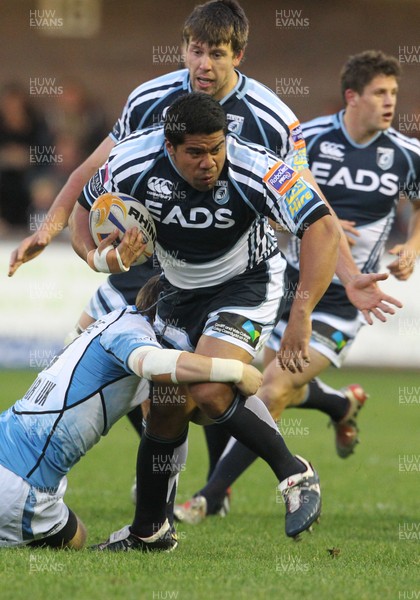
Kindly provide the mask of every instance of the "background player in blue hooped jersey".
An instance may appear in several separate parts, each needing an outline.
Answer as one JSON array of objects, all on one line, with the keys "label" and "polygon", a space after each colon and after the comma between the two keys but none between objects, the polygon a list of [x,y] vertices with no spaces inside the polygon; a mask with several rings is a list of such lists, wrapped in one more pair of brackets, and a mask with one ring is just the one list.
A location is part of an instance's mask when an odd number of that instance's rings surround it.
[{"label": "background player in blue hooped jersey", "polygon": [[[407,280],[413,272],[420,249],[420,141],[407,137],[391,127],[396,107],[400,66],[397,59],[372,49],[350,57],[341,71],[341,91],[346,108],[336,114],[315,119],[302,125],[312,172],[348,234],[354,260],[363,273],[378,272],[401,193],[411,201],[412,211],[406,242],[392,247],[388,252],[396,257],[388,266],[390,274],[402,281]],[[266,371],[262,391],[270,406],[282,407],[291,405],[318,409],[329,415],[336,434],[336,448],[340,457],[345,458],[352,453],[357,442],[356,414],[366,400],[366,394],[361,387],[352,385],[341,391],[330,389],[315,377],[331,364],[340,367],[348,349],[365,320],[348,299],[339,279],[335,278],[312,314],[311,367],[303,374],[280,376],[271,362]],[[288,272],[292,295],[297,282],[299,245],[292,239],[287,250]],[[275,329],[267,350],[266,365],[272,360],[284,331],[287,313]]]},{"label": "background player in blue hooped jersey", "polygon": [[[420,247],[420,142],[403,135],[391,127],[396,105],[400,67],[397,60],[378,51],[366,51],[349,58],[341,71],[341,87],[345,109],[334,115],[320,117],[303,124],[310,166],[317,181],[348,233],[354,259],[362,272],[376,272],[391,228],[400,193],[404,193],[411,202],[413,210],[406,242],[388,250],[397,257],[388,266],[390,273],[401,281],[407,280],[413,272]],[[342,390],[334,390],[316,377],[330,365],[340,367],[348,349],[364,322],[363,317],[349,301],[340,282],[335,278],[312,314],[312,335],[309,343],[311,362],[303,372],[293,373],[279,369],[275,359],[287,322],[291,302],[299,291],[297,285],[299,273],[299,241],[291,239],[287,252],[289,287],[288,294],[289,305],[268,341],[266,348],[264,379],[259,394],[269,408],[274,418],[278,419],[286,407],[318,409],[330,416],[335,432],[337,454],[343,458],[350,456],[358,441],[357,414],[368,396],[361,386],[353,384]],[[189,501],[174,508],[177,519],[193,524],[198,523],[222,501],[228,487],[255,459],[255,454],[236,442],[229,453],[220,461],[208,483]]]},{"label": "background player in blue hooped jersey", "polygon": [[[222,381],[233,382],[247,395],[255,392],[261,382],[261,373],[253,367],[236,360],[227,361],[161,348],[151,325],[156,307],[157,296],[162,286],[157,277],[148,282],[138,296],[137,305],[116,310],[94,323],[59,355],[38,376],[24,396],[0,416],[0,548],[24,545],[81,548],[86,540],[86,530],[80,519],[68,508],[63,499],[67,485],[67,473],[82,456],[107,433],[114,423],[137,403],[149,398],[148,380],[167,383],[205,381]],[[160,550],[162,542],[167,550],[175,548],[178,542],[169,524],[165,524],[164,541],[151,538],[137,540],[143,550]],[[179,448],[176,456],[168,455],[172,478],[177,479],[184,452]],[[133,394],[141,377],[142,386],[134,400]]]}]

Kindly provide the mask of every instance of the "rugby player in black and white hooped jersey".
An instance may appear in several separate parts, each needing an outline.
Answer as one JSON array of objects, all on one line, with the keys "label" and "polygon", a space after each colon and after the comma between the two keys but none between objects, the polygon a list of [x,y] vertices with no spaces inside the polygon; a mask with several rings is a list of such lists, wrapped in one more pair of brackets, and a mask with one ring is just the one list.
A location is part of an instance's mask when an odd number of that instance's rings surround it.
[{"label": "rugby player in black and white hooped jersey", "polygon": [[[74,249],[90,264],[96,250],[87,244],[89,206],[103,193],[117,191],[134,196],[148,208],[155,222],[157,234],[156,252],[164,273],[164,297],[159,301],[155,328],[164,346],[192,350],[208,356],[237,359],[250,363],[270,332],[279,310],[284,290],[283,273],[286,266],[267,218],[272,219],[302,238],[301,285],[307,293],[296,302],[279,358],[286,368],[301,370],[306,362],[309,316],[312,306],[325,290],[336,268],[340,233],[333,217],[313,187],[293,169],[264,147],[246,142],[234,134],[226,135],[227,121],[221,105],[206,93],[191,93],[178,97],[168,110],[164,125],[133,133],[116,146],[107,162],[90,181],[79,201],[85,216],[85,225],[79,218],[77,230],[72,229]],[[166,517],[169,474],[154,473],[152,458],[185,443],[190,412],[197,406],[216,424],[223,424],[230,433],[255,450],[269,463],[279,481],[287,503],[286,534],[293,536],[309,527],[320,512],[319,478],[308,462],[291,455],[264,405],[254,396],[246,400],[224,385],[190,386],[185,395],[189,401],[182,405],[152,403],[138,457],[137,470],[138,481],[136,514],[130,533],[114,537],[103,549],[122,550],[136,548],[136,536],[147,537],[162,527]],[[157,199],[149,183],[161,179],[168,191],[166,197]]]},{"label": "rugby player in black and white hooped jersey", "polygon": [[[67,224],[67,220],[83,187],[106,160],[115,144],[136,130],[159,123],[167,108],[176,97],[189,91],[201,91],[211,95],[220,102],[227,116],[229,129],[253,142],[269,147],[283,160],[298,170],[307,168],[306,153],[298,119],[290,109],[268,88],[238,71],[248,40],[249,24],[245,13],[236,0],[216,0],[196,7],[185,21],[182,36],[185,47],[185,69],[172,72],[141,84],[130,93],[121,115],[110,134],[72,175],[57,197],[39,231],[24,240],[12,254],[9,275],[13,274],[20,265],[38,254]],[[112,256],[108,256],[111,274],[90,299],[68,340],[73,337],[102,315],[116,308],[134,302],[138,289],[160,268],[154,256],[142,265],[125,272],[111,263]],[[206,435],[210,443],[210,473],[230,436],[219,427],[215,437],[213,427],[205,427]],[[142,413],[140,408],[127,415],[140,435],[142,427]],[[157,200],[165,197],[159,180],[150,180],[149,185]],[[133,239],[123,241],[119,248],[123,263],[127,262],[125,255],[133,244]]]},{"label": "rugby player in black and white hooped jersey", "polygon": [[[412,211],[406,241],[391,248],[388,252],[396,258],[387,266],[391,275],[402,281],[410,278],[420,251],[420,141],[402,134],[391,127],[396,107],[400,66],[396,58],[386,55],[380,51],[366,51],[349,58],[341,71],[341,90],[345,108],[337,114],[312,120],[304,125],[304,133],[312,172],[347,233],[355,262],[362,273],[373,273],[378,271],[395,215],[400,195],[404,194],[411,204]],[[268,368],[263,389],[270,405],[289,406],[294,405],[321,410],[330,416],[336,435],[336,450],[343,459],[352,453],[357,442],[357,430],[356,417],[367,396],[361,387],[352,385],[341,391],[329,388],[316,377],[331,364],[339,368],[359,330],[366,322],[363,316],[350,302],[339,280],[335,277],[312,315],[313,336],[311,340],[312,367],[303,377],[291,375],[281,379],[272,367]],[[299,245],[291,239],[287,253],[288,267],[287,271],[292,291],[297,283]],[[275,330],[267,349],[266,364],[271,362],[279,345],[287,319],[287,311]]]},{"label": "rugby player in black and white hooped jersey", "polygon": [[[413,206],[407,241],[390,249],[389,253],[397,257],[388,266],[390,273],[401,281],[407,280],[413,272],[420,247],[420,142],[403,135],[391,127],[396,106],[400,68],[397,60],[378,51],[366,51],[349,58],[341,71],[341,87],[345,108],[336,114],[320,117],[302,125],[311,169],[319,185],[348,233],[354,259],[362,272],[377,272],[391,228],[400,194],[404,193]],[[344,459],[352,454],[358,441],[357,414],[368,396],[361,386],[353,384],[342,390],[336,390],[324,384],[318,377],[329,365],[340,367],[348,350],[365,321],[362,316],[349,301],[338,279],[334,279],[312,314],[312,335],[309,343],[310,365],[302,372],[292,373],[278,369],[275,358],[286,328],[291,301],[298,292],[300,242],[292,238],[287,251],[289,289],[286,293],[289,301],[281,320],[274,329],[266,347],[263,385],[258,393],[277,421],[286,407],[317,409],[328,415],[334,428],[337,454]],[[257,457],[241,444],[231,440],[229,450],[219,463],[207,484],[190,501],[175,507],[175,515],[179,520],[193,524],[200,522],[224,497],[226,490]]]},{"label": "rugby player in black and white hooped jersey", "polygon": [[[131,93],[121,116],[117,122],[111,135],[112,143],[120,140],[135,130],[159,123],[170,103],[181,94],[194,90],[206,93],[218,100],[226,114],[229,130],[251,141],[268,147],[290,166],[303,173],[310,183],[315,184],[306,161],[305,145],[297,117],[273,92],[260,83],[247,77],[237,70],[244,55],[248,37],[248,22],[245,14],[237,2],[230,0],[211,2],[195,8],[185,22],[182,36],[186,47],[186,69],[165,75],[141,85]],[[143,281],[152,274],[153,259],[144,265],[130,269],[127,273],[120,274],[120,269],[116,264],[113,252],[107,258],[112,274],[93,296],[79,322],[79,328],[83,329],[93,318],[97,318],[105,311],[132,300]],[[220,427],[216,430],[210,426],[205,428],[207,439],[209,443],[209,473],[211,473],[229,437]],[[148,181],[148,189],[159,203],[165,197],[165,191],[159,178]],[[369,298],[368,303],[357,305],[362,309],[378,308],[378,302]],[[141,415],[130,417],[139,432],[141,426]],[[75,209],[74,219],[77,229],[78,208]],[[377,287],[372,282],[372,293],[378,293]],[[348,250],[344,242],[341,247],[342,252]]]},{"label": "rugby player in black and white hooped jersey", "polygon": [[[293,372],[303,370],[307,361],[307,345],[310,335],[310,312],[327,287],[336,268],[340,235],[335,219],[310,182],[263,146],[249,143],[234,134],[226,135],[227,125],[225,113],[219,103],[207,94],[191,93],[177,98],[167,111],[164,125],[145,129],[130,135],[117,145],[107,162],[90,181],[79,201],[84,217],[72,231],[74,248],[88,264],[93,265],[93,256],[99,251],[89,239],[88,219],[90,206],[103,193],[119,191],[135,197],[148,208],[155,222],[157,234],[156,252],[164,273],[164,296],[159,302],[155,327],[165,346],[195,350],[208,356],[231,357],[250,362],[270,331],[282,304],[284,263],[268,220],[272,219],[302,239],[299,283],[302,295],[295,299],[278,357],[280,364]],[[185,443],[189,413],[196,406],[216,424],[223,424],[230,433],[265,459],[274,471],[286,502],[286,534],[292,537],[307,529],[320,513],[319,479],[311,466],[306,460],[291,455],[263,403],[255,396],[246,400],[226,385],[199,385],[189,386],[190,401],[181,407],[152,403],[138,456],[137,471],[138,482],[136,513],[133,524],[98,547],[102,550],[129,550],[138,548],[137,538],[159,533],[165,520],[169,475],[154,474],[154,457]],[[167,191],[165,198],[156,199],[155,190],[150,188],[150,181],[160,180]],[[339,272],[346,271],[347,265],[340,261]]]}]

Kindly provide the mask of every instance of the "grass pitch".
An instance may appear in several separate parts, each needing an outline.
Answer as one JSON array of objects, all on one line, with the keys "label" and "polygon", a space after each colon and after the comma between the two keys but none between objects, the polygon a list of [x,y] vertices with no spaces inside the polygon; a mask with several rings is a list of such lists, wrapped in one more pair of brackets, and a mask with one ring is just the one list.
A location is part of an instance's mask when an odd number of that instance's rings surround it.
[{"label": "grass pitch", "polygon": [[[346,460],[338,459],[333,446],[333,430],[327,428],[327,417],[315,411],[289,410],[284,413],[283,426],[290,449],[311,460],[319,471],[323,495],[323,511],[320,525],[296,544],[284,535],[284,507],[276,492],[274,476],[262,461],[257,461],[233,487],[232,511],[226,519],[213,517],[196,527],[178,526],[180,545],[172,554],[129,554],[109,555],[85,550],[81,552],[17,549],[0,551],[1,598],[10,600],[51,598],[92,600],[110,598],[129,600],[284,599],[378,600],[420,598],[420,452],[418,427],[420,411],[420,374],[411,372],[330,370],[324,380],[337,387],[354,382],[360,383],[370,392],[370,398],[360,415],[361,443],[353,456]],[[112,531],[130,522],[133,512],[129,492],[133,479],[137,445],[136,436],[127,419],[123,419],[70,473],[66,501],[88,526],[90,544],[102,541]],[[185,500],[203,484],[207,465],[207,458],[201,429],[193,424],[190,428],[190,451],[186,470],[181,477],[179,500]],[[24,393],[34,377],[34,372],[4,371],[0,373],[0,408],[4,409]]]}]

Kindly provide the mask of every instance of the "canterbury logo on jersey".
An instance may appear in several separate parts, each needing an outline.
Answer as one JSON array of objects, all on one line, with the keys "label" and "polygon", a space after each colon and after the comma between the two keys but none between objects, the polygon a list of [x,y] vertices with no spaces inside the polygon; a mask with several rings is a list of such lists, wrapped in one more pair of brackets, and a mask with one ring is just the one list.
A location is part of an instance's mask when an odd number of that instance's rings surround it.
[{"label": "canterbury logo on jersey", "polygon": [[373,171],[366,169],[358,169],[354,177],[347,166],[340,167],[331,177],[330,172],[333,165],[316,161],[311,164],[311,170],[317,182],[332,187],[342,185],[349,189],[359,191],[370,192],[378,190],[381,193],[388,196],[395,196],[399,192],[398,175],[391,173],[385,173],[380,176]]},{"label": "canterbury logo on jersey", "polygon": [[232,214],[232,210],[225,208],[219,208],[213,212],[207,208],[203,207],[183,208],[176,206],[172,207],[165,216],[162,215],[163,203],[146,200],[145,205],[152,215],[155,221],[162,223],[164,225],[176,224],[184,228],[199,228],[203,229],[211,227],[219,228],[229,228],[235,226],[235,220],[231,218]]},{"label": "canterbury logo on jersey", "polygon": [[151,191],[153,195],[162,198],[170,198],[174,187],[174,183],[164,178],[152,177],[147,181],[147,188]]},{"label": "canterbury logo on jersey", "polygon": [[320,155],[324,157],[329,158],[336,160],[342,161],[344,158],[344,152],[345,146],[342,144],[332,143],[334,142],[323,141],[320,145]]}]

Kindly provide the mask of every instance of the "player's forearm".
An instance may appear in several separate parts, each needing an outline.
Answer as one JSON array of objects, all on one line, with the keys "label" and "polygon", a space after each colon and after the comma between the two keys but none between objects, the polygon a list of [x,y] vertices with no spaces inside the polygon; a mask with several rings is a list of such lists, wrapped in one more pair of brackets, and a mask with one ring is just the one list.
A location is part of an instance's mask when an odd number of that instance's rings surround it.
[{"label": "player's forearm", "polygon": [[409,220],[407,240],[406,239],[405,245],[414,252],[416,258],[420,253],[420,201],[413,204],[413,212]]},{"label": "player's forearm", "polygon": [[309,316],[323,295],[330,284],[336,268],[340,235],[334,220],[331,216],[325,216],[309,226],[302,238],[301,242],[299,275],[299,286],[296,292],[291,310],[295,318],[301,317],[305,318]]},{"label": "player's forearm", "polygon": [[57,196],[54,202],[50,208],[40,228],[41,231],[47,232],[52,239],[58,235],[68,224],[69,219],[78,198],[86,182],[80,170],[76,169],[71,175]]},{"label": "player's forearm", "polygon": [[240,361],[232,359],[219,359],[177,350],[167,349],[145,349],[140,348],[130,356],[128,364],[137,375],[160,383],[190,383],[213,382],[239,383],[243,379],[245,365]]},{"label": "player's forearm", "polygon": [[83,207],[77,203],[69,219],[69,227],[71,234],[71,242],[74,250],[81,258],[87,262],[88,253],[96,248],[96,246],[91,236],[89,228],[89,212]]},{"label": "player's forearm", "polygon": [[187,383],[200,382],[214,382],[237,383],[242,380],[244,366],[242,362],[232,359],[226,359],[212,358],[183,352],[178,359],[176,369],[176,375],[179,382]]}]

